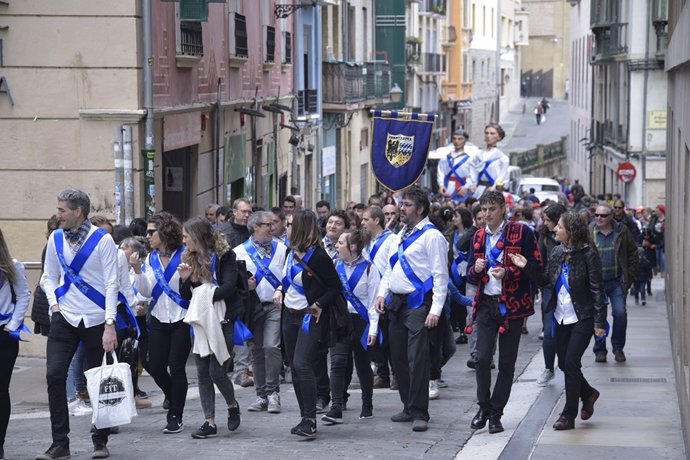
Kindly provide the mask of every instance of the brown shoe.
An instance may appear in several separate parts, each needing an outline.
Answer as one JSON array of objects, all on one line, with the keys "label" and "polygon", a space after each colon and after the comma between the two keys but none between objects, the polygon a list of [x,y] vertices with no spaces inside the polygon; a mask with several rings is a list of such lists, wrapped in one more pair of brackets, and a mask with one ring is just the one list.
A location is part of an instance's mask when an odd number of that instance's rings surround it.
[{"label": "brown shoe", "polygon": [[624,350],[615,350],[614,353],[615,361],[619,363],[625,362],[626,361],[626,357],[623,351]]},{"label": "brown shoe", "polygon": [[151,401],[146,400],[142,399],[139,397],[135,397],[135,403],[136,409],[143,409],[150,408],[153,406],[152,405]]},{"label": "brown shoe", "polygon": [[595,352],[595,362],[600,363],[606,363],[607,361],[607,354],[605,351]]},{"label": "brown shoe", "polygon": [[398,386],[396,377],[393,375],[391,375],[390,380],[390,387],[388,387],[392,390],[398,390]]},{"label": "brown shoe", "polygon": [[600,392],[596,389],[592,389],[592,393],[588,397],[583,400],[582,405],[580,416],[582,420],[588,420],[593,415],[594,409],[594,404],[600,396]]},{"label": "brown shoe", "polygon": [[557,431],[574,429],[574,420],[568,418],[562,415],[561,415],[555,423],[554,422],[553,428]]},{"label": "brown shoe", "polygon": [[390,381],[388,378],[384,378],[380,376],[376,376],[374,379],[373,384],[373,388],[389,388],[390,386]]}]

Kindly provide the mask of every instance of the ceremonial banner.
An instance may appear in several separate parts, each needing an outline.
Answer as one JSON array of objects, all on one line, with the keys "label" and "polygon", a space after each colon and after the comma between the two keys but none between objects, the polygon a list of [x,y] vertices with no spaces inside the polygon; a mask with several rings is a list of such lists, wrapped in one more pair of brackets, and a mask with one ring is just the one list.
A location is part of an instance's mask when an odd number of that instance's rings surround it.
[{"label": "ceremonial banner", "polygon": [[373,171],[378,181],[387,188],[393,191],[401,190],[415,183],[423,171],[428,155],[428,151],[433,125],[434,115],[413,113],[409,119],[398,118],[398,113],[394,111],[384,114],[379,110],[374,110],[371,153]]}]

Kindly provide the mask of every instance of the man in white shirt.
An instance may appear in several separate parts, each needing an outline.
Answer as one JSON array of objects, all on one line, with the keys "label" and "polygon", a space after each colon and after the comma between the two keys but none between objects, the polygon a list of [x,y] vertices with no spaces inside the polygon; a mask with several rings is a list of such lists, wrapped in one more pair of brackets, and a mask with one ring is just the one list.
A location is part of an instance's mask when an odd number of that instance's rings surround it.
[{"label": "man in white shirt", "polygon": [[[390,251],[391,257],[380,284],[376,301],[376,310],[381,314],[388,312],[390,348],[401,400],[404,406],[403,411],[390,417],[393,422],[413,422],[413,431],[427,431],[429,416],[428,409],[429,397],[428,384],[430,376],[429,345],[428,329],[437,326],[446,298],[449,279],[447,262],[448,244],[444,236],[428,219],[430,204],[428,196],[421,188],[414,186],[403,191],[401,203],[401,217],[405,226],[395,238]],[[391,294],[391,304],[386,308],[385,297]]]},{"label": "man in white shirt", "polygon": [[471,184],[471,157],[465,150],[465,144],[469,137],[469,132],[459,129],[452,134],[452,147],[445,157],[439,160],[437,171],[438,193],[454,200],[460,200],[466,195]]},{"label": "man in white shirt", "polygon": [[281,335],[281,311],[273,302],[273,296],[281,281],[288,247],[273,237],[274,221],[274,213],[266,211],[258,211],[249,216],[248,227],[251,233],[250,239],[233,249],[238,260],[245,261],[247,269],[252,275],[250,279],[250,290],[253,286],[259,301],[255,308],[252,323],[253,343],[250,347],[252,358],[253,376],[257,397],[257,401],[248,407],[249,411],[257,412],[266,410],[270,413],[281,413],[279,391],[280,371],[282,367],[282,355],[280,347]]},{"label": "man in white shirt", "polygon": [[[115,326],[118,287],[117,260],[117,249],[110,235],[94,226],[87,219],[90,208],[90,198],[82,190],[68,189],[58,195],[57,215],[61,228],[55,231],[48,240],[44,269],[41,284],[50,305],[51,326],[47,344],[47,381],[53,443],[45,453],[37,456],[37,460],[49,460],[59,458],[69,458],[69,420],[66,391],[66,381],[69,365],[79,343],[83,343],[87,369],[100,366],[104,352],[113,351],[117,345]],[[93,458],[107,458],[109,454],[107,447],[109,429],[97,429],[92,436],[94,447]]]}]

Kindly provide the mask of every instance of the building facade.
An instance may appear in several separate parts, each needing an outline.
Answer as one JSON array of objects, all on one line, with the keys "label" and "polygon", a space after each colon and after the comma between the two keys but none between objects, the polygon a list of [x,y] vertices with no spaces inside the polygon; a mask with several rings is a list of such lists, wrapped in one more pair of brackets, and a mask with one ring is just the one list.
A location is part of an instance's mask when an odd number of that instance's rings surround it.
[{"label": "building facade", "polygon": [[[592,140],[595,145],[592,169],[592,192],[596,194],[607,193],[620,193],[628,204],[634,206],[656,205],[665,201],[666,114],[666,78],[664,67],[668,5],[667,0],[654,0],[643,4],[614,0],[592,0],[590,10],[590,25],[594,36],[592,56],[593,73]],[[617,178],[616,171],[622,162],[631,162],[637,170],[636,179],[626,184]]]},{"label": "building facade", "polygon": [[568,52],[571,41],[569,37],[569,16],[570,6],[566,0],[523,0],[522,5],[534,20],[530,23],[529,36],[531,46],[523,48],[521,87],[523,97],[542,97],[562,99],[566,99],[566,83],[569,65]]},{"label": "building facade", "polygon": [[669,2],[668,26],[669,42],[664,65],[668,79],[668,110],[667,141],[668,149],[666,169],[666,219],[665,236],[666,269],[666,296],[675,368],[675,374],[686,452],[690,449],[690,318],[690,287],[688,281],[690,273],[690,190],[687,183],[690,176],[690,95],[690,27],[690,1]]}]

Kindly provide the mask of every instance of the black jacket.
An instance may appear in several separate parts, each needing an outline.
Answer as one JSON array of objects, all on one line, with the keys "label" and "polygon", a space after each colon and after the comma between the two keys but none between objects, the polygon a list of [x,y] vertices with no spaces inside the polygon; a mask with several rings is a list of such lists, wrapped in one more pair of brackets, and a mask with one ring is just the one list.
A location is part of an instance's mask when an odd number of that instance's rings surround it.
[{"label": "black jacket", "polygon": [[[222,256],[216,267],[216,278],[218,282],[218,286],[213,295],[213,301],[224,300],[226,304],[226,313],[225,318],[229,320],[233,320],[238,316],[242,315],[244,308],[244,295],[238,287],[240,286],[238,274],[238,268],[234,251],[230,250]],[[191,300],[192,296],[192,288],[200,285],[200,283],[194,282],[189,278],[180,284],[180,295],[187,300]]]},{"label": "black jacket", "polygon": [[250,237],[250,233],[247,226],[237,224],[231,221],[232,222],[227,222],[218,227],[218,230],[222,232],[225,236],[231,249],[234,248],[243,243]]},{"label": "black jacket", "polygon": [[534,282],[545,289],[551,290],[550,300],[545,312],[555,310],[557,301],[556,285],[561,273],[563,263],[568,256],[569,271],[568,282],[570,288],[570,294],[578,320],[594,318],[595,328],[606,329],[606,307],[602,277],[601,261],[597,250],[588,245],[567,253],[563,246],[559,245],[552,250],[546,268],[543,272],[540,267],[528,263],[523,270]]}]

